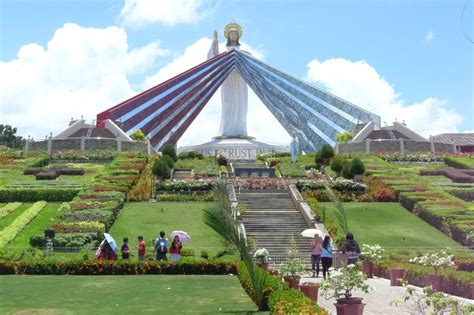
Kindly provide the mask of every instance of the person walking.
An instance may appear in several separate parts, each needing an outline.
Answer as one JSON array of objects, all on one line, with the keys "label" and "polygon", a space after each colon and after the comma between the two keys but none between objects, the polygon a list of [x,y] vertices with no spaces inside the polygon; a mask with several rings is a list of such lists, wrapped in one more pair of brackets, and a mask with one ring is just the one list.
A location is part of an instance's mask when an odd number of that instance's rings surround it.
[{"label": "person walking", "polygon": [[123,240],[123,244],[121,248],[122,258],[124,260],[129,259],[130,257],[130,250],[128,244],[128,237],[124,237]]},{"label": "person walking", "polygon": [[[321,255],[322,254],[321,245],[322,240],[320,236],[317,234],[315,234],[310,246],[311,250],[311,260],[312,270],[313,274],[312,277],[318,277],[319,275]],[[316,269],[316,274],[315,271],[315,267]]]},{"label": "person walking", "polygon": [[346,236],[346,240],[343,247],[343,253],[347,253],[348,257],[348,264],[356,264],[358,257],[358,256],[361,252],[358,242],[355,240],[353,234],[349,232]]},{"label": "person walking", "polygon": [[146,245],[144,241],[143,236],[138,236],[138,240],[139,244],[137,247],[138,251],[138,255],[139,261],[144,261],[146,257]]},{"label": "person walking", "polygon": [[326,235],[320,247],[322,252],[321,257],[322,270],[323,274],[323,278],[326,279],[326,274],[330,273],[329,272],[329,269],[332,265],[332,253],[333,247],[330,241],[330,236]]},{"label": "person walking", "polygon": [[171,254],[171,259],[172,261],[176,261],[180,260],[181,255],[182,243],[181,243],[178,235],[176,235],[169,249],[169,253]]},{"label": "person walking", "polygon": [[166,255],[168,251],[167,247],[168,245],[168,240],[165,236],[165,232],[164,231],[160,231],[160,238],[156,239],[155,244],[155,251],[156,259],[157,261],[164,260],[162,261],[167,261],[167,257]]}]

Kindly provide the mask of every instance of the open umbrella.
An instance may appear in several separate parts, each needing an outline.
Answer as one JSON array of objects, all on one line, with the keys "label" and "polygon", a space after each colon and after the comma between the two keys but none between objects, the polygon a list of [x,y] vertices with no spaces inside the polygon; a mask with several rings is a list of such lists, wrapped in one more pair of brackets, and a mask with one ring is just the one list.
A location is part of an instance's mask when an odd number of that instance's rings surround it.
[{"label": "open umbrella", "polygon": [[323,235],[322,231],[312,228],[314,229],[306,229],[300,234],[304,237],[306,237],[313,238],[316,234],[319,235],[322,239]]},{"label": "open umbrella", "polygon": [[191,239],[191,237],[187,232],[183,231],[173,231],[171,234],[171,241],[173,241],[175,236],[178,236],[180,240],[181,243],[185,243],[190,241]]},{"label": "open umbrella", "polygon": [[111,235],[107,233],[104,233],[104,237],[105,239],[108,243],[112,250],[116,253],[117,251],[117,245],[115,241]]}]

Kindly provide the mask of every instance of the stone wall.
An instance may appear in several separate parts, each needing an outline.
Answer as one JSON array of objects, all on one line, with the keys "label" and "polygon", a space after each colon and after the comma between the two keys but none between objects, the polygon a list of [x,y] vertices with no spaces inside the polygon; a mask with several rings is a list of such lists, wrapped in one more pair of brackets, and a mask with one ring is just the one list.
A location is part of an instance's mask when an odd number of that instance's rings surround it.
[{"label": "stone wall", "polygon": [[[400,140],[373,140],[368,143],[369,153],[388,152],[402,152],[402,148],[404,152],[428,152],[432,151],[431,143],[426,141],[403,140],[403,146]],[[338,153],[349,153],[354,152],[367,153],[367,141],[361,141],[363,142],[340,144],[338,144]],[[433,143],[435,152],[440,153],[454,153],[453,145],[444,143],[437,143]]]},{"label": "stone wall", "polygon": [[[51,139],[51,151],[60,150],[82,150],[86,151],[103,150],[118,150],[119,148],[118,141],[114,139],[92,139]],[[120,147],[120,151],[136,151],[144,153],[147,153],[147,143],[139,142],[129,142],[121,141]],[[31,141],[24,147],[28,151],[48,151],[48,140],[44,140],[40,141]],[[81,142],[84,141],[84,148],[82,148]]]}]

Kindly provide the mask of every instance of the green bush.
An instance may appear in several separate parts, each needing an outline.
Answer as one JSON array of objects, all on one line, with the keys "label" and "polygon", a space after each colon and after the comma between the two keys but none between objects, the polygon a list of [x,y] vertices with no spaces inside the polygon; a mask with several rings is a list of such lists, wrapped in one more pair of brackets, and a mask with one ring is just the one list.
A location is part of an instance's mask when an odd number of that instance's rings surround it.
[{"label": "green bush", "polygon": [[164,179],[169,179],[171,175],[171,169],[170,169],[168,164],[165,160],[161,159],[157,160],[156,160],[152,168],[152,171],[155,176],[161,177]]},{"label": "green bush", "polygon": [[322,146],[320,151],[320,155],[323,160],[329,160],[333,158],[334,156],[334,152],[333,147],[328,144],[326,144]]},{"label": "green bush", "polygon": [[209,252],[205,250],[202,250],[200,254],[200,257],[205,259],[209,259]]},{"label": "green bush", "polygon": [[351,172],[351,163],[347,161],[344,164],[343,162],[342,175],[345,179],[350,179],[354,178],[353,174]]},{"label": "green bush", "polygon": [[326,310],[325,310],[320,307],[313,301],[307,297],[302,292],[298,290],[291,289],[289,290],[278,290],[274,291],[270,294],[268,303],[270,312],[270,314],[328,314]]},{"label": "green bush", "polygon": [[170,156],[166,155],[163,155],[160,159],[166,162],[167,164],[170,169],[173,169],[174,165],[174,161],[173,160]]},{"label": "green bush", "polygon": [[46,166],[50,163],[51,159],[49,156],[44,156],[37,158],[32,161],[28,166],[31,167],[42,167]]},{"label": "green bush", "polygon": [[78,193],[81,190],[77,188],[56,188],[52,187],[50,188],[12,188],[0,189],[0,202],[4,203],[13,202],[35,202],[41,200],[49,202],[60,202],[71,201]]},{"label": "green bush", "polygon": [[474,157],[454,157],[446,156],[444,160],[445,164],[452,167],[460,169],[474,169]]},{"label": "green bush", "polygon": [[330,166],[331,170],[335,172],[339,175],[343,168],[343,163],[341,159],[337,159],[337,158],[332,160]]},{"label": "green bush", "polygon": [[163,148],[162,149],[162,154],[163,156],[166,155],[170,156],[173,160],[175,162],[177,161],[177,157],[176,152],[174,145],[170,144],[165,144]]},{"label": "green bush", "polygon": [[195,255],[194,249],[182,249],[181,252],[181,256],[186,257],[194,257]]},{"label": "green bush", "polygon": [[197,193],[186,194],[182,193],[170,194],[166,193],[164,194],[160,194],[156,196],[157,201],[174,202],[178,201],[179,202],[193,201],[204,202],[210,202],[214,201],[214,194],[212,193],[197,194]]},{"label": "green bush", "polygon": [[353,158],[350,167],[350,173],[353,175],[363,175],[365,172],[365,167],[363,161],[358,158]]},{"label": "green bush", "polygon": [[23,204],[20,202],[12,202],[14,203],[9,203],[0,208],[0,219],[1,219],[21,206]]},{"label": "green bush", "polygon": [[322,157],[320,153],[321,152],[319,152],[315,154],[315,159],[314,157],[315,164],[317,169],[319,169],[323,163],[324,162]]},{"label": "green bush", "polygon": [[[57,233],[53,241],[53,247],[82,247],[86,245],[97,246],[102,238],[102,235],[98,235],[97,233]],[[45,238],[42,234],[41,236],[34,236],[30,237],[30,245],[33,247],[44,247],[46,243]]]}]

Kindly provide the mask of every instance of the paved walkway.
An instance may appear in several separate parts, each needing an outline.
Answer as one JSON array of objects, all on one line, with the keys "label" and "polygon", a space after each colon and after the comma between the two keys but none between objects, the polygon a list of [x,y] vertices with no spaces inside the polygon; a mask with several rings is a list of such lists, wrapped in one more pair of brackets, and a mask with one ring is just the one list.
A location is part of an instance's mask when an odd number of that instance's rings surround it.
[{"label": "paved walkway", "polygon": [[[400,307],[390,306],[390,302],[395,299],[399,299],[403,298],[406,289],[402,287],[391,287],[389,279],[379,278],[368,279],[369,285],[376,290],[368,294],[356,291],[352,294],[357,297],[363,297],[365,305],[364,310],[364,315],[397,314],[410,314],[406,308]],[[335,303],[335,299],[325,300],[323,296],[319,295],[318,298],[318,303],[332,314],[336,314],[334,303]],[[307,282],[318,282],[322,281],[322,278],[307,278],[305,277],[300,280],[300,283]],[[460,300],[464,303],[469,303],[474,304],[474,300],[458,298]],[[422,290],[420,287],[420,293]]]}]

